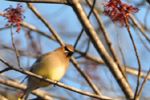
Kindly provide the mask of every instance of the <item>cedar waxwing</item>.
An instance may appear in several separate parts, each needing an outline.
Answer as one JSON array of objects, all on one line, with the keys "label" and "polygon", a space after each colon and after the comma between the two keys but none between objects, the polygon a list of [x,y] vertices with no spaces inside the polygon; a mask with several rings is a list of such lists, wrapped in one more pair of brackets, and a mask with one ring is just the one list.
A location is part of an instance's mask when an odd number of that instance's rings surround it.
[{"label": "cedar waxwing", "polygon": [[[32,66],[30,71],[36,74],[43,76],[45,78],[47,78],[53,80],[58,81],[63,77],[67,70],[69,65],[69,61],[71,57],[72,53],[73,55],[74,50],[73,46],[69,45],[64,45],[66,46],[63,46],[57,49],[52,52],[47,53],[39,57],[37,60]],[[49,83],[38,79],[30,76],[29,75],[27,84],[27,88],[24,92],[22,97],[21,95],[21,99],[25,99],[26,100],[31,91],[41,87],[45,87],[50,85]]]}]

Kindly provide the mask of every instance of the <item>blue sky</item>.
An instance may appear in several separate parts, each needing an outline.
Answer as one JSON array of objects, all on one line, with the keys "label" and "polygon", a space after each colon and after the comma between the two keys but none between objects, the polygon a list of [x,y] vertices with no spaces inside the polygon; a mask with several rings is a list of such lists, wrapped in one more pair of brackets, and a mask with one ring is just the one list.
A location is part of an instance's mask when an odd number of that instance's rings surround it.
[{"label": "blue sky", "polygon": [[[76,38],[81,29],[81,25],[78,20],[77,17],[73,11],[71,7],[63,5],[41,4],[35,4],[35,5],[39,11],[49,22],[52,26],[66,43],[74,44]],[[119,52],[117,46],[117,36],[118,36],[120,44],[122,47],[125,57],[126,61],[126,65],[135,67],[136,68],[137,64],[134,52],[133,53],[133,48],[127,32],[126,33],[126,29],[118,26],[115,24],[111,23],[107,26],[106,24],[107,31],[108,31],[114,46],[115,46],[116,51]],[[149,61],[150,57],[150,53],[145,48],[139,39],[137,35],[137,31],[136,30],[135,32],[133,28],[131,28],[134,38],[136,42],[136,46],[138,47],[138,51],[141,59],[142,66],[145,66],[141,69],[146,70],[148,70],[150,65]],[[50,34],[48,30],[37,18],[27,7],[24,3],[23,6],[25,9],[25,21],[29,23],[34,25],[41,30]],[[108,68],[100,68],[96,71],[103,78],[102,80],[107,83],[109,87],[110,83],[111,85],[110,81],[113,83],[116,90],[120,89],[114,80],[114,79],[111,74],[108,70]],[[79,79],[77,83],[74,82],[70,80],[70,78],[74,79],[79,73],[75,70],[73,66],[71,66],[66,76],[69,75],[69,80],[68,78],[64,78],[63,80],[66,84],[74,86],[78,88],[83,88],[82,85],[78,84],[82,79],[83,82],[83,78]],[[45,38],[42,38],[41,43],[42,49],[42,53],[47,53],[45,52],[51,51],[58,47],[59,47],[59,45]],[[11,43],[10,34],[9,35],[10,30],[5,30],[1,32],[1,34],[0,38],[3,42],[8,44]],[[135,14],[139,21],[140,20],[143,24],[144,22],[144,17],[146,12],[146,8],[148,7],[148,3],[146,7],[141,7],[139,8],[139,12]],[[16,3],[12,2],[5,1],[1,1],[0,4],[0,11],[2,11],[10,5],[14,5],[14,8]],[[24,36],[24,31],[19,32],[21,33],[15,35],[15,38],[18,38],[22,40],[22,48],[26,48],[26,40],[24,39],[25,35]],[[134,76],[130,76],[129,74],[129,81],[132,87],[135,88],[136,77]],[[148,96],[149,96],[148,90],[150,90],[150,82],[148,82],[145,88],[144,94]],[[0,17],[0,28],[4,27],[6,23],[6,19],[5,21],[4,18]],[[13,77],[17,77],[21,75],[15,72],[12,75],[12,72],[7,72]],[[89,50],[91,54],[98,56],[94,49],[93,48]],[[95,21],[93,17],[90,19],[93,19],[92,22],[94,26],[98,25],[95,22]],[[108,17],[101,15],[102,19],[104,20],[108,19]],[[65,33],[65,31],[68,35],[73,36],[69,40]],[[34,61],[36,59],[30,59],[30,66]],[[85,35],[82,37],[82,41],[88,37]],[[147,18],[147,23],[149,27],[150,19]],[[26,58],[24,58],[25,62],[21,62],[26,66]],[[148,45],[150,47],[149,43],[143,38],[144,40]],[[88,86],[87,85],[84,89],[89,90]],[[119,96],[123,94],[118,92]],[[85,46],[83,46],[82,50],[84,50]],[[86,11],[90,11],[87,9],[86,7]],[[109,76],[110,80],[109,82],[108,79]],[[149,35],[148,31],[147,34]],[[63,89],[59,89],[62,90],[63,92]],[[79,96],[78,94],[75,95]],[[77,48],[80,49],[80,47]],[[149,13],[148,16],[149,18]],[[98,84],[100,83],[95,83]]]}]

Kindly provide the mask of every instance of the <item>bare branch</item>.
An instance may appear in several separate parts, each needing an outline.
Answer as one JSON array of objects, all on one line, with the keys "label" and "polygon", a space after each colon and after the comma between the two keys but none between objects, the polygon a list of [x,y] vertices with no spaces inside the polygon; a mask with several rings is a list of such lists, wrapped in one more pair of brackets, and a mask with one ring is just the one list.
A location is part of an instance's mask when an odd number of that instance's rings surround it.
[{"label": "bare branch", "polygon": [[137,58],[138,68],[138,73],[137,84],[134,96],[134,99],[136,100],[137,95],[140,84],[140,80],[141,68],[142,68],[140,60],[138,53],[138,51],[135,43],[131,32],[130,29],[127,19],[125,19],[127,31],[128,31],[129,35],[130,38],[135,52],[136,60]]},{"label": "bare branch", "polygon": [[135,26],[138,28],[147,41],[150,42],[150,37],[144,32],[146,32],[144,28],[143,29],[142,24],[141,26],[133,15],[130,15],[130,18]]},{"label": "bare branch", "polygon": [[8,1],[19,2],[32,3],[45,3],[58,4],[67,4],[67,0],[5,0]]},{"label": "bare branch", "polygon": [[72,4],[72,6],[76,14],[84,27],[87,34],[91,40],[93,44],[97,50],[100,56],[102,57],[106,64],[110,69],[110,70],[116,79],[118,83],[122,89],[122,90],[125,94],[128,99],[133,99],[133,95],[134,95],[132,90],[129,84],[126,79],[125,79],[123,75],[120,71],[117,65],[113,60],[109,54],[107,52],[100,40],[97,35],[97,34],[94,29],[91,25],[89,21],[86,16],[85,12],[83,11],[82,7],[79,2],[78,0],[72,0],[70,1]]},{"label": "bare branch", "polygon": [[89,76],[85,73],[83,73],[83,72],[80,68],[79,64],[77,62],[73,57],[71,60],[75,67],[76,66],[75,68],[79,71],[79,72],[85,79],[92,88],[95,93],[99,95],[102,95],[100,91],[97,87],[93,82]]},{"label": "bare branch", "polygon": [[[4,78],[1,77],[0,79],[0,83],[4,85],[5,85],[19,89],[23,89],[22,90],[26,89],[26,85],[18,83],[19,82],[15,81]],[[49,100],[50,99],[51,100],[52,98],[46,94],[48,94],[48,93],[44,91],[38,89],[38,90],[33,91],[32,93],[44,99],[48,99]],[[49,93],[49,95],[50,95],[50,94]]]},{"label": "bare branch", "polygon": [[[75,51],[82,55],[84,55],[84,57],[98,64],[105,64],[100,58],[96,57],[92,56],[94,55],[86,54],[85,56],[85,53],[78,50]],[[32,53],[31,53],[27,51],[22,50],[18,50],[19,53],[21,54],[19,55],[26,56],[30,57],[35,58],[39,57],[39,55]],[[126,67],[126,71],[125,69],[126,73],[131,74],[137,76],[138,75],[138,71],[132,67],[128,66],[124,66]],[[140,76],[141,78],[145,78],[146,74],[146,72],[144,71],[142,72],[141,72]],[[3,45],[1,46],[5,48],[3,49],[13,50],[13,48]],[[150,80],[150,74],[148,77],[148,80]],[[1,74],[1,70],[0,72]],[[7,68],[6,69],[7,71]]]},{"label": "bare branch", "polygon": [[148,72],[147,73],[147,74],[144,79],[138,93],[136,99],[137,97],[137,100],[141,99],[140,98],[145,85],[148,79],[148,77],[150,74],[150,68]]},{"label": "bare branch", "polygon": [[[109,36],[107,31],[98,13],[96,9],[93,9],[93,12],[99,25],[100,29],[101,29],[104,36],[106,42],[113,57],[113,58],[117,64],[118,66],[118,67],[124,76],[126,78],[125,74],[121,67],[121,64],[118,57],[117,56],[115,51],[112,45],[112,43]],[[89,6],[91,6],[91,5],[90,1],[87,1]]]},{"label": "bare branch", "polygon": [[6,68],[2,70],[1,69],[0,74],[13,69],[10,68]]},{"label": "bare branch", "polygon": [[47,82],[51,84],[58,85],[56,86],[63,87],[64,88],[75,92],[81,94],[91,97],[99,99],[107,100],[111,100],[111,98],[103,96],[99,96],[88,92],[83,91],[79,89],[65,85],[62,83],[48,79],[46,79],[39,75],[37,75],[29,71],[24,70],[16,68],[15,67],[11,65],[7,62],[2,59],[0,59],[0,61],[6,65],[7,66],[18,72],[25,74],[29,76],[34,77],[43,81]]},{"label": "bare branch", "polygon": [[42,16],[33,5],[29,3],[28,5],[27,3],[28,6],[32,11],[43,23],[49,30],[53,35],[55,38],[60,44],[60,45],[64,45],[64,44],[60,37],[54,29],[52,29],[52,28],[48,22],[47,23],[47,19],[46,21]]},{"label": "bare branch", "polygon": [[14,26],[11,26],[11,35],[12,45],[14,49],[14,53],[15,52],[18,65],[19,68],[21,68],[19,56],[19,53],[15,45],[14,40],[14,35],[12,27]]},{"label": "bare branch", "polygon": [[[63,41],[61,39],[57,33],[50,25],[41,15],[32,4],[28,4],[28,6],[35,14],[45,25],[46,27],[47,25],[47,29],[48,28],[51,33],[52,31],[52,33],[55,38],[57,42],[58,41],[60,45],[64,45]],[[81,69],[80,68],[81,67],[75,66],[77,69],[79,69],[81,70],[78,70],[80,73],[82,76],[84,73],[84,76],[83,76],[87,82],[91,87],[93,90],[94,91],[97,93],[100,93],[94,84],[89,77],[88,79],[87,76]],[[75,63],[77,62],[73,62],[76,60],[72,58],[71,60],[74,64]],[[93,83],[88,83],[91,82]],[[91,85],[92,84],[94,85]]]}]

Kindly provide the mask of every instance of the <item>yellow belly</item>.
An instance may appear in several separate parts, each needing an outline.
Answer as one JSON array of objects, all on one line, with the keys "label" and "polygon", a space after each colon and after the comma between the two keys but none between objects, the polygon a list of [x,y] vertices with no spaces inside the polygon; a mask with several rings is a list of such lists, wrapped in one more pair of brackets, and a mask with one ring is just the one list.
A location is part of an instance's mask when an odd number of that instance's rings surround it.
[{"label": "yellow belly", "polygon": [[[61,79],[64,75],[66,71],[67,70],[63,67],[57,67],[59,66],[55,67],[51,67],[50,69],[42,69],[35,72],[37,74],[43,76],[43,78],[46,78],[56,81],[62,80]],[[47,82],[45,82],[41,80],[35,78],[31,78],[31,81],[35,83],[34,84],[39,86],[40,87],[45,87],[51,85]]]},{"label": "yellow belly", "polygon": [[51,71],[49,73],[48,78],[52,80],[59,81],[64,75],[66,71],[67,70],[63,67],[58,67],[51,69]]},{"label": "yellow belly", "polygon": [[[44,59],[38,63],[35,64],[31,67],[33,68],[32,72],[39,75],[43,76],[45,78],[52,79],[50,80],[58,81],[63,77],[66,72],[67,68],[69,64],[69,60],[65,61],[66,63],[63,62],[61,58],[61,60],[57,58],[58,59],[49,59],[52,57],[48,57]],[[41,80],[35,79],[34,77],[34,82],[35,86],[36,84],[40,87],[44,87],[49,85],[50,84]],[[32,80],[29,82],[30,83]]]}]

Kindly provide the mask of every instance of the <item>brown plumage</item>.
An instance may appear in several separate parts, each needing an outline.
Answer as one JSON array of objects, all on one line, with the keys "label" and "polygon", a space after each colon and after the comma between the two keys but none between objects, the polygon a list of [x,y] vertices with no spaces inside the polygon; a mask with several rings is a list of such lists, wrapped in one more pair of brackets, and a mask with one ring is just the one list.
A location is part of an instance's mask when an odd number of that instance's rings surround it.
[{"label": "brown plumage", "polygon": [[[65,45],[67,46],[63,46],[57,49],[52,52],[47,53],[38,58],[36,62],[32,65],[31,69],[31,73],[32,72],[39,75],[44,76],[42,77],[47,78],[53,80],[58,81],[63,77],[67,70],[69,65],[69,61],[71,57],[72,53],[73,55],[74,50],[73,46],[69,45]],[[36,89],[40,87],[45,87],[50,85],[49,83],[45,82],[33,77],[29,77],[28,79],[27,88],[24,93],[24,95],[20,98],[24,99],[28,99],[27,98],[31,91]]]}]

